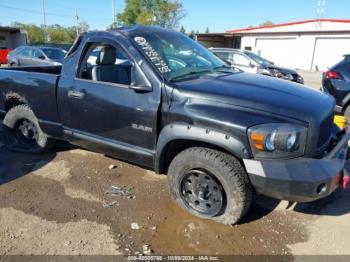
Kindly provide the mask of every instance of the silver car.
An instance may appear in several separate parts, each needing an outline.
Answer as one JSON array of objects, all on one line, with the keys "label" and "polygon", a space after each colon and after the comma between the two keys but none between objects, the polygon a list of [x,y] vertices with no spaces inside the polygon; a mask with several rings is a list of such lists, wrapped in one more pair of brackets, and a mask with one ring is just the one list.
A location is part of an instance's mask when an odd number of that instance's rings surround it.
[{"label": "silver car", "polygon": [[304,79],[296,71],[291,69],[278,66],[273,63],[250,51],[245,50],[241,50],[229,48],[210,48],[210,51],[231,66],[239,69],[245,72],[253,73],[258,74],[275,77],[286,80],[295,82],[300,84],[304,84]]},{"label": "silver car", "polygon": [[9,65],[12,66],[49,66],[62,65],[63,60],[67,52],[63,49],[59,48],[47,47],[24,46],[14,49],[9,55]]}]

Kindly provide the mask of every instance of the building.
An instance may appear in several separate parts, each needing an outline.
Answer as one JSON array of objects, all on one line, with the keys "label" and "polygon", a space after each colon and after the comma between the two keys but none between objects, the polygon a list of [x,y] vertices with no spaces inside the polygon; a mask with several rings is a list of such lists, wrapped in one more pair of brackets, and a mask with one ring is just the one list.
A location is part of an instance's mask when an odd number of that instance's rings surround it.
[{"label": "building", "polygon": [[229,30],[224,33],[210,34],[198,34],[197,39],[208,47],[229,47],[250,50],[279,65],[296,69],[315,70],[324,71],[342,59],[343,55],[350,54],[350,20],[328,19],[322,19],[318,20],[310,20],[280,24],[262,27],[254,27]]},{"label": "building", "polygon": [[25,30],[22,30],[18,28],[12,27],[0,27],[0,49],[13,49],[19,46],[28,44],[27,43],[27,34]]},{"label": "building", "polygon": [[7,54],[8,54],[10,50],[14,49],[19,46],[26,45],[27,43],[27,32],[18,28],[10,27],[0,27],[0,65],[2,64],[6,64],[7,62]]}]

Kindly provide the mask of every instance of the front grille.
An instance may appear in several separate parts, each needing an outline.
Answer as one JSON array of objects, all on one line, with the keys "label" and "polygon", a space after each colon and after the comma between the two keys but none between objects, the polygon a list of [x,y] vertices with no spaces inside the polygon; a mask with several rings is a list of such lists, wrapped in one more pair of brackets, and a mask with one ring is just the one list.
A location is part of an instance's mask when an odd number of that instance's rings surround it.
[{"label": "front grille", "polygon": [[333,113],[329,116],[321,123],[319,131],[320,132],[319,135],[317,146],[319,148],[320,148],[327,145],[325,144],[330,141],[329,140],[331,136],[332,128],[334,117],[334,113]]}]

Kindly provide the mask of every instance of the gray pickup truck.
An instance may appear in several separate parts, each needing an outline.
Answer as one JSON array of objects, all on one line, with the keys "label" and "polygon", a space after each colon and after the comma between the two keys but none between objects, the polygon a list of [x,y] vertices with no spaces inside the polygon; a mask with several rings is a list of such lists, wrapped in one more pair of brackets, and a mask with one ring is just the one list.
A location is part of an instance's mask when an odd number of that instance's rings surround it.
[{"label": "gray pickup truck", "polygon": [[280,199],[304,202],[311,201],[328,196],[341,184],[345,185],[348,177],[344,170],[344,165],[348,155],[349,130],[339,130],[333,123],[335,103],[333,98],[316,90],[291,82],[235,71],[201,45],[180,33],[155,27],[132,26],[106,32],[91,32],[81,35],[68,53],[62,66],[48,67],[16,67],[0,69],[0,112],[3,119],[6,146],[10,149],[27,153],[41,153],[51,148],[56,140],[66,140],[75,145],[155,170],[158,174],[167,174],[171,196],[180,206],[197,216],[227,224],[233,224],[239,221],[249,209],[254,194],[261,194]]}]

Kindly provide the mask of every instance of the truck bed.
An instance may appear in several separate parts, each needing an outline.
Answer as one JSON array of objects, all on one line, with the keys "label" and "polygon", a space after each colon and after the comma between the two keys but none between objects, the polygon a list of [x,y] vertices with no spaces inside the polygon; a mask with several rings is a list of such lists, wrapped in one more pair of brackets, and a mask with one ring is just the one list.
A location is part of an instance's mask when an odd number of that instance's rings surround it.
[{"label": "truck bed", "polygon": [[59,78],[60,78],[61,66],[40,66],[35,67],[16,67],[0,68],[0,117],[4,117],[11,103],[18,103],[17,101],[23,102],[27,104],[31,107],[41,124],[41,126],[47,133],[51,133],[49,129],[53,127],[48,123],[59,123],[56,92]]}]

